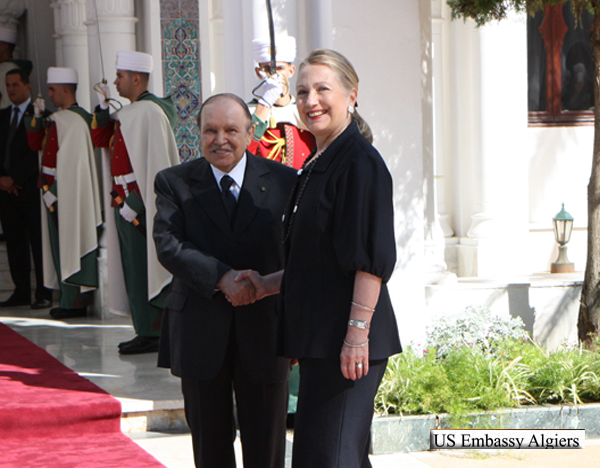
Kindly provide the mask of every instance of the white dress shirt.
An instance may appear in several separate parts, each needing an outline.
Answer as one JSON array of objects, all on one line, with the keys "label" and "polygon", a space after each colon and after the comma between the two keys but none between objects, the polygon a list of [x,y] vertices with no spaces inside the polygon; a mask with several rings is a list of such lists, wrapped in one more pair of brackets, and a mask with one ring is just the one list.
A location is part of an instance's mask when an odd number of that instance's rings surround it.
[{"label": "white dress shirt", "polygon": [[211,164],[211,168],[216,181],[220,191],[221,190],[220,181],[225,175],[229,175],[233,179],[233,183],[230,188],[230,190],[234,196],[237,202],[239,197],[240,191],[243,184],[245,171],[247,162],[247,157],[245,153],[241,159],[235,167],[228,173],[223,172]]}]

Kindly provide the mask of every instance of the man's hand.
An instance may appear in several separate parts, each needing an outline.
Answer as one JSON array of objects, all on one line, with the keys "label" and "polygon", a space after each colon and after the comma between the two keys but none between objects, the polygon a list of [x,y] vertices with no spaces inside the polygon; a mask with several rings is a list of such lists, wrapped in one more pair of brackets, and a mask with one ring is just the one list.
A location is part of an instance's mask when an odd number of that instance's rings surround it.
[{"label": "man's hand", "polygon": [[286,84],[285,83],[285,78],[279,74],[275,74],[265,79],[258,89],[254,93],[257,98],[259,103],[265,107],[270,108],[281,98],[285,95]]},{"label": "man's hand", "polygon": [[127,221],[131,223],[137,218],[138,214],[136,211],[135,211],[125,202],[119,211],[120,215]]},{"label": "man's hand", "polygon": [[96,93],[98,97],[100,108],[104,110],[108,109],[109,105],[108,99],[109,97],[109,90],[108,85],[104,82],[100,82],[95,85],[93,89]]},{"label": "man's hand", "polygon": [[261,276],[258,272],[251,270],[246,270],[239,272],[235,279],[236,282],[250,281],[254,288],[256,292],[256,300],[259,300],[269,295],[267,291],[267,285],[264,277]]},{"label": "man's hand", "polygon": [[41,97],[37,97],[33,103],[34,111],[35,116],[39,118],[40,117],[41,117],[45,109],[45,102],[43,98]]},{"label": "man's hand", "polygon": [[10,190],[14,184],[14,183],[13,179],[9,176],[1,176],[0,179],[0,189],[6,191],[10,192]]},{"label": "man's hand", "polygon": [[226,297],[229,302],[234,306],[247,305],[256,302],[256,292],[252,282],[249,280],[244,280],[236,281],[237,277],[240,272],[232,269],[225,273],[217,285],[217,286]]},{"label": "man's hand", "polygon": [[7,191],[8,193],[13,195],[18,196],[18,192],[22,187],[19,186],[15,184],[13,179],[9,176],[1,176],[0,179],[0,189],[3,190]]}]

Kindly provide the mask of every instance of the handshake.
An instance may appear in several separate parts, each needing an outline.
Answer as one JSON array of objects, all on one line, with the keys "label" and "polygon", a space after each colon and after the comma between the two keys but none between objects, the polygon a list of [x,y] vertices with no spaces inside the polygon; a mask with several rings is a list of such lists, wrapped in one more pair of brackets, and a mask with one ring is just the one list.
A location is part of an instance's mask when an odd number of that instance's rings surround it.
[{"label": "handshake", "polygon": [[251,270],[245,270],[241,271],[232,269],[223,275],[217,286],[227,299],[233,306],[239,306],[251,304],[273,293],[268,291],[267,286],[267,281],[255,271]]}]

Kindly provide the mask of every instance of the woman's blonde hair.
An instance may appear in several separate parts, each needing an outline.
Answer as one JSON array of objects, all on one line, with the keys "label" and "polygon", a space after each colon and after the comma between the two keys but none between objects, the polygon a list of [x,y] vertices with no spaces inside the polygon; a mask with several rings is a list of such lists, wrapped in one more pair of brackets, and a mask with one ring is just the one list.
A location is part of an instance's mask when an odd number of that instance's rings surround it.
[{"label": "woman's blonde hair", "polygon": [[[359,78],[354,68],[348,59],[338,52],[328,49],[314,49],[307,58],[300,63],[299,68],[299,72],[305,65],[325,65],[331,68],[335,72],[342,87],[348,93],[354,88],[358,90]],[[352,115],[353,120],[357,123],[359,130],[364,137],[371,143],[373,142],[373,135],[369,126],[355,109]]]}]

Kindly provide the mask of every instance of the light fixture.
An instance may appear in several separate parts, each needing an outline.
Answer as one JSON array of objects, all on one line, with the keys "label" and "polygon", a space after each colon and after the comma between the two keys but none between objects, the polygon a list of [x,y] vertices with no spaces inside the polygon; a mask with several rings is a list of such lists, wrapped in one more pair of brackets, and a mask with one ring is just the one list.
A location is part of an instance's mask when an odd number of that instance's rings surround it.
[{"label": "light fixture", "polygon": [[553,225],[556,242],[559,244],[559,251],[558,256],[555,262],[551,264],[551,273],[567,273],[574,272],[574,264],[569,262],[567,255],[567,249],[566,245],[570,239],[572,231],[574,218],[569,213],[565,211],[563,202],[561,211],[553,218]]}]

